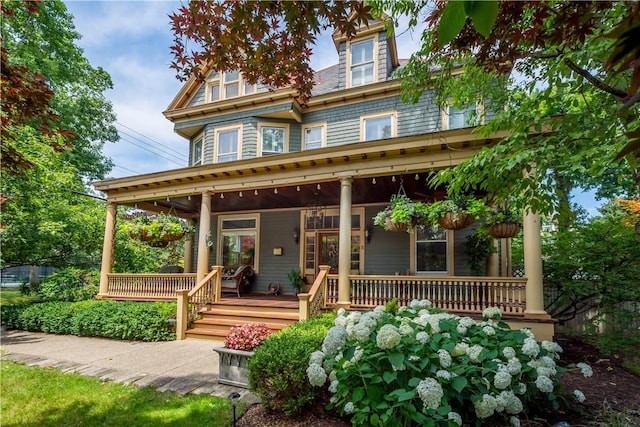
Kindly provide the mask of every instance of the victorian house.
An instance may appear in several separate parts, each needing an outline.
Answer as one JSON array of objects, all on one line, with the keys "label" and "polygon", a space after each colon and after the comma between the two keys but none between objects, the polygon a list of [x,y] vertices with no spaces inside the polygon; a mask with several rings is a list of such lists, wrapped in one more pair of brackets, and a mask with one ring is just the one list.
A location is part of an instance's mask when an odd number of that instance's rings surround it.
[{"label": "victorian house", "polygon": [[[426,185],[429,173],[458,164],[503,137],[500,133],[489,138],[477,134],[469,120],[471,109],[457,110],[435,104],[433,93],[426,91],[415,105],[400,100],[400,82],[391,75],[403,63],[397,58],[396,41],[387,35],[382,22],[372,22],[352,39],[333,34],[339,63],[317,72],[312,97],[303,104],[293,88],[271,89],[246,83],[241,73],[205,70],[206,80],[188,80],[163,114],[188,143],[190,163],[188,168],[103,181],[94,186],[107,195],[107,216],[99,296],[106,298],[133,298],[142,295],[171,299],[179,298],[178,337],[197,335],[192,316],[199,311],[203,313],[226,300],[248,314],[253,296],[290,303],[297,319],[305,319],[324,309],[336,307],[366,308],[382,304],[397,296],[402,304],[416,298],[426,298],[445,309],[474,315],[489,306],[499,306],[513,327],[531,326],[541,339],[551,339],[554,327],[543,306],[539,216],[532,212],[524,216],[525,277],[511,278],[507,239],[499,239],[500,256],[492,257],[485,277],[472,276],[464,254],[464,240],[474,227],[453,231],[429,226],[418,226],[413,233],[387,231],[373,224],[373,216],[388,205],[391,195],[402,193],[415,200],[432,201],[444,197],[443,189],[433,189]],[[117,205],[174,213],[195,225],[196,234],[186,242],[184,273],[151,275],[111,274],[111,269]],[[253,277],[246,290],[232,280],[240,266],[251,266]],[[298,295],[288,279],[289,272],[298,270],[308,286]],[[482,118],[482,105],[472,106]],[[267,295],[277,286],[278,295]]]}]

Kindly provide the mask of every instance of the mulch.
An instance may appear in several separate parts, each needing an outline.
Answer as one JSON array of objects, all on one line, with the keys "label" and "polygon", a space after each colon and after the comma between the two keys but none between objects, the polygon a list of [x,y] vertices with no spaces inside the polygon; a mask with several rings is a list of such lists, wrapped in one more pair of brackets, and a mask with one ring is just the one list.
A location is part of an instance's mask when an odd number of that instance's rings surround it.
[{"label": "mulch", "polygon": [[[593,370],[593,376],[585,378],[579,370],[569,370],[559,379],[570,398],[563,402],[557,411],[549,407],[544,413],[544,420],[539,417],[522,422],[523,427],[551,426],[563,421],[572,427],[589,426],[604,426],[608,424],[597,423],[597,416],[608,408],[615,411],[627,410],[627,418],[622,425],[640,426],[640,376],[633,373],[623,367],[623,358],[618,354],[604,355],[591,345],[577,337],[561,335],[556,338],[564,350],[559,364],[564,366],[581,362],[589,363]],[[236,425],[240,427],[261,427],[265,426],[282,427],[349,427],[351,423],[328,412],[320,405],[309,409],[303,415],[296,417],[287,417],[280,413],[270,412],[259,403],[249,408]],[[587,399],[581,405],[572,400],[571,393],[576,389],[581,390]]]}]

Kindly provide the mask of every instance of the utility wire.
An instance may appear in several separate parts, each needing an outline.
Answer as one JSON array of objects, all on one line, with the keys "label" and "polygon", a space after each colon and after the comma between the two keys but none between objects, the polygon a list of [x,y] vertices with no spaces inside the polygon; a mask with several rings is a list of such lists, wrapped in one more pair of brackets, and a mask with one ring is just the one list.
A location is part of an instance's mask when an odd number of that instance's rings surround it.
[{"label": "utility wire", "polygon": [[142,149],[153,154],[153,155],[157,156],[183,167],[185,166],[184,163],[181,163],[173,159],[153,151],[143,145],[137,143],[132,140],[125,138],[121,137],[121,141],[122,140]]},{"label": "utility wire", "polygon": [[[141,136],[146,139],[151,141],[158,145],[163,147],[172,152],[176,154],[177,156],[186,158],[185,154],[174,149],[169,146],[151,138],[119,122],[116,122],[119,126],[123,127]],[[136,138],[132,136],[133,138],[137,139],[139,138]]]}]

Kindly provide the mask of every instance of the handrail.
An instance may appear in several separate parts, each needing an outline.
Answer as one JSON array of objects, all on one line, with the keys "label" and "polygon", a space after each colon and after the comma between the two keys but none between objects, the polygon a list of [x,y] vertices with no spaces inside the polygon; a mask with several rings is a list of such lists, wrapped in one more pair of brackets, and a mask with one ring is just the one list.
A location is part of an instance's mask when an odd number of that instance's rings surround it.
[{"label": "handrail", "polygon": [[299,320],[307,320],[319,314],[326,304],[327,288],[327,278],[330,266],[319,266],[320,270],[316,278],[308,293],[299,294],[299,307],[300,313]]},{"label": "handrail", "polygon": [[103,298],[120,299],[125,299],[145,301],[170,301],[175,299],[177,290],[186,288],[190,288],[196,284],[196,274],[186,273],[159,274],[107,273],[108,289],[107,293]]},{"label": "handrail", "polygon": [[178,308],[176,330],[177,339],[184,339],[188,325],[203,308],[210,304],[219,300],[221,289],[222,266],[213,266],[212,271],[191,290],[178,290]]}]

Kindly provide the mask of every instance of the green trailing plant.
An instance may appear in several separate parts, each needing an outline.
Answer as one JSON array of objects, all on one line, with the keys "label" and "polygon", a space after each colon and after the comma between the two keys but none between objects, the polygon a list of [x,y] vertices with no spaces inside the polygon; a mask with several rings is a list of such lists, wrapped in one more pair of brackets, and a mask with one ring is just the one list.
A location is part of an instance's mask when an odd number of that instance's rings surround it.
[{"label": "green trailing plant", "polygon": [[439,219],[449,213],[451,213],[454,220],[457,220],[461,214],[467,214],[478,220],[487,209],[486,205],[482,199],[477,199],[472,196],[460,195],[456,195],[432,203],[427,206],[427,217],[429,222],[435,225],[438,224]]},{"label": "green trailing plant", "polygon": [[306,371],[310,355],[321,343],[336,317],[332,314],[324,314],[303,322],[297,323],[271,335],[254,350],[254,354],[249,361],[249,381],[252,392],[259,396],[263,404],[271,410],[283,412],[288,415],[296,415],[305,407],[315,401],[323,392],[312,387],[307,380]]},{"label": "green trailing plant", "polygon": [[477,228],[474,232],[466,237],[464,248],[468,264],[473,275],[482,275],[486,273],[486,266],[487,258],[493,253],[497,252],[493,239],[484,228]]},{"label": "green trailing plant", "polygon": [[[311,354],[307,371],[309,382],[315,387],[327,387],[331,395],[329,408],[344,416],[349,416],[353,425],[422,426],[504,425],[505,421],[517,426],[536,409],[536,405],[548,402],[557,407],[558,397],[564,394],[557,378],[567,369],[579,368],[586,377],[592,375],[592,369],[584,363],[564,368],[555,364],[562,348],[556,343],[547,341],[537,342],[529,329],[512,330],[502,321],[500,309],[491,307],[484,310],[482,323],[468,317],[461,317],[433,308],[429,301],[421,300],[400,308],[395,315],[381,306],[369,312],[350,312],[339,310],[335,321],[318,350]],[[572,395],[581,403],[585,395],[575,390]]]},{"label": "green trailing plant", "polygon": [[164,242],[181,239],[185,234],[194,232],[194,227],[188,225],[186,221],[175,216],[163,213],[155,215],[137,215],[122,226],[122,229],[135,239],[149,242],[153,245],[160,242]]},{"label": "green trailing plant", "polygon": [[515,224],[522,225],[522,212],[518,209],[512,206],[499,206],[487,210],[484,216],[484,222],[487,226],[499,224],[504,223],[510,223]]},{"label": "green trailing plant", "polygon": [[386,221],[388,220],[396,224],[405,224],[407,232],[411,232],[417,224],[422,224],[426,223],[427,217],[427,205],[422,202],[414,202],[407,196],[403,194],[396,194],[391,197],[389,205],[382,211],[378,212],[374,218],[374,224],[382,227],[386,230],[390,230],[390,224]]}]

